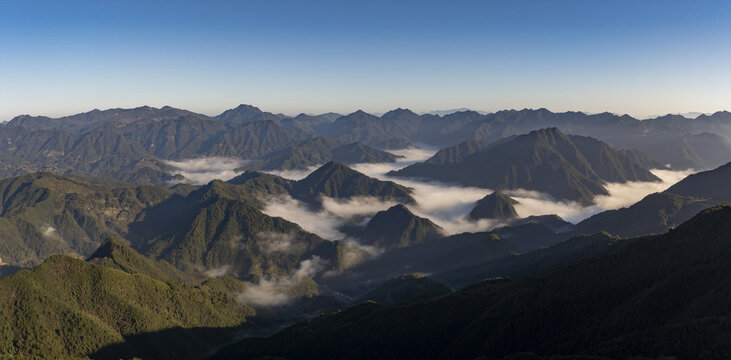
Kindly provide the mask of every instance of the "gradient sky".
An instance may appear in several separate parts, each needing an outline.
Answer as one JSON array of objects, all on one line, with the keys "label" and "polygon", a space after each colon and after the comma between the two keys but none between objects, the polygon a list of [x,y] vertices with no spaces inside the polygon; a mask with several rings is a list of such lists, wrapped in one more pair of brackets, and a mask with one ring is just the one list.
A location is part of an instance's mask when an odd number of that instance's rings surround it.
[{"label": "gradient sky", "polygon": [[290,114],[333,111],[347,113],[359,109],[380,113],[400,106],[420,111],[466,107],[486,111],[545,107],[554,111],[574,110],[625,113],[640,117],[676,112],[731,110],[731,2],[725,1],[352,1],[66,1],[0,0],[0,122],[19,114],[59,116],[100,108],[170,105],[212,115],[245,102],[269,111]]}]

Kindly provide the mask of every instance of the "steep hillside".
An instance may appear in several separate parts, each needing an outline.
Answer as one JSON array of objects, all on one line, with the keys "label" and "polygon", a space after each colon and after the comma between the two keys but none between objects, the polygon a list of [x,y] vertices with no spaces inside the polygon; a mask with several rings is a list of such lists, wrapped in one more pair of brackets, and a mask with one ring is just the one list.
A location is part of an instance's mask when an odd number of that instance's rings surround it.
[{"label": "steep hillside", "polygon": [[128,225],[135,221],[140,213],[148,207],[159,203],[171,196],[173,192],[153,186],[125,187],[117,187],[95,183],[76,177],[63,177],[47,173],[40,173],[0,180],[0,226],[4,237],[0,244],[0,256],[6,264],[25,267],[35,266],[51,254],[66,254],[87,257],[108,237],[124,237],[129,231]]},{"label": "steep hillside", "polygon": [[269,338],[250,339],[226,348],[214,358],[222,359],[270,355],[295,359],[316,358],[393,358],[410,359],[500,357],[523,352],[531,352],[546,355],[562,354],[591,355],[617,358],[674,356],[681,359],[704,358],[725,358],[731,356],[731,334],[729,320],[731,305],[731,279],[728,275],[731,264],[731,207],[711,208],[664,235],[638,239],[608,254],[555,269],[532,278],[489,280],[432,302],[388,307],[365,304],[334,315],[326,315],[309,322],[293,326]]},{"label": "steep hillside", "polygon": [[345,198],[357,196],[369,196],[386,199],[390,199],[406,203],[414,203],[410,189],[389,181],[382,181],[367,176],[337,162],[329,162],[316,170],[305,178],[293,184],[293,197],[316,202],[321,195],[336,198]]},{"label": "steep hillside", "polygon": [[189,272],[230,274],[243,279],[256,279],[266,276],[276,277],[292,273],[302,261],[316,254],[336,263],[333,253],[335,245],[303,230],[298,225],[280,218],[274,218],[261,213],[261,203],[252,196],[247,185],[236,185],[214,181],[182,197],[173,197],[145,211],[141,220],[131,225],[132,231],[130,236],[143,253],[155,259],[165,260],[179,269]]},{"label": "steep hillside", "polygon": [[577,231],[585,233],[604,231],[623,236],[634,236],[655,233],[660,233],[689,219],[701,209],[720,204],[731,202],[731,164],[727,164],[715,169],[690,175],[661,193],[651,194],[629,207],[616,210],[606,211],[593,216],[576,225]]},{"label": "steep hillside", "polygon": [[419,274],[407,274],[390,279],[360,298],[357,302],[373,301],[382,305],[391,305],[416,301],[421,301],[431,299],[445,295],[451,292],[447,286],[429,278]]},{"label": "steep hillside", "polygon": [[[247,317],[254,314],[252,309],[239,303],[227,292],[214,289],[204,285],[193,287],[174,282],[163,282],[141,274],[132,274],[64,256],[53,256],[31,271],[26,270],[0,279],[0,334],[0,353],[3,358],[75,358],[87,356],[95,358],[114,358],[136,356],[147,358],[172,359],[205,353],[208,349],[225,341],[230,333],[227,329],[241,325]],[[110,350],[102,350],[113,343],[116,347]],[[201,328],[217,328],[205,332]]]}]

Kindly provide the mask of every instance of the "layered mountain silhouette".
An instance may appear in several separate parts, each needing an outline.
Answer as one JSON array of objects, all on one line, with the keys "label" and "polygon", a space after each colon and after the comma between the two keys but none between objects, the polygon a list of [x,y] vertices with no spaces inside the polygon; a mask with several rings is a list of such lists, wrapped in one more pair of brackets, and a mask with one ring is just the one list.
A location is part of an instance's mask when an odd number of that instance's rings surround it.
[{"label": "layered mountain silhouette", "polygon": [[[419,115],[407,109],[395,109],[379,117],[360,111],[343,116],[333,113],[290,117],[263,111],[251,105],[242,105],[212,117],[172,107],[97,110],[59,118],[23,115],[17,117],[0,127],[0,136],[8,145],[0,148],[1,174],[7,177],[36,171],[71,172],[93,175],[107,175],[139,183],[151,181],[161,184],[171,181],[162,174],[174,175],[173,170],[159,161],[216,156],[262,159],[311,139],[327,135],[343,144],[355,144],[349,158],[330,158],[337,161],[374,161],[378,154],[367,148],[394,149],[408,148],[416,143],[442,147],[463,142],[453,148],[449,148],[430,161],[454,161],[485,146],[493,146],[514,136],[549,127],[559,127],[562,132],[594,137],[618,149],[637,149],[650,158],[632,150],[623,150],[624,155],[646,168],[669,165],[676,169],[706,169],[722,165],[731,155],[731,113],[724,111],[691,119],[676,115],[641,121],[625,115],[619,116],[608,113],[589,115],[579,112],[554,113],[544,109],[509,110],[486,114],[470,111],[459,111],[442,116],[430,114]],[[303,153],[294,157],[317,158],[317,153],[307,154],[310,149],[302,149]]]},{"label": "layered mountain silhouette", "polygon": [[[731,280],[728,276],[731,236],[731,208],[725,206],[708,209],[676,229],[662,235],[634,240],[611,253],[554,269],[531,278],[490,280],[434,301],[400,306],[381,306],[374,303],[366,303],[337,314],[322,316],[310,322],[291,327],[269,338],[249,339],[224,349],[213,358],[221,359],[264,356],[278,356],[296,359],[313,358],[379,358],[387,356],[407,359],[501,357],[528,352],[549,355],[579,354],[613,358],[674,356],[678,358],[700,358],[709,351],[720,358],[731,356],[731,334],[727,331]],[[685,341],[676,341],[680,335]]]},{"label": "layered mountain silhouette", "polygon": [[[98,110],[59,118],[22,115],[0,126],[0,336],[1,358],[294,358],[585,358],[677,357],[683,359],[731,357],[728,311],[731,208],[716,205],[731,202],[731,113],[721,112],[690,119],[674,114],[641,121],[623,114],[554,113],[545,109],[506,110],[488,114],[467,110],[442,114],[419,114],[399,108],[378,116],[366,112],[286,115],[267,112],[248,104],[212,117],[172,107]],[[437,224],[453,229],[442,216],[418,217],[432,204],[420,203],[422,192],[357,172],[345,164],[396,162],[400,157],[381,149],[402,149],[416,146],[442,149],[427,160],[389,174],[492,189],[457,225],[475,232],[448,234]],[[553,215],[519,217],[511,190],[525,189],[585,205],[607,192],[606,183],[659,180],[649,169],[707,169],[625,208],[601,212],[575,225]],[[171,183],[188,181],[173,166],[179,160],[225,157],[247,164],[236,178],[197,186]],[[339,235],[327,240],[288,220],[266,214],[271,201],[293,204],[291,210],[320,214]],[[378,199],[382,210],[358,209],[359,215],[331,214],[330,201],[360,206],[362,198]],[[298,182],[258,171],[303,170],[320,167]],[[247,339],[218,351],[234,337]],[[341,306],[361,303],[343,312]],[[482,231],[489,224],[501,226]]]},{"label": "layered mountain silhouette", "polygon": [[548,128],[515,137],[473,153],[458,162],[440,164],[437,160],[415,164],[400,170],[388,173],[393,176],[422,178],[455,183],[467,186],[476,186],[501,190],[512,189],[534,190],[546,193],[556,198],[578,201],[585,205],[590,204],[595,195],[608,194],[604,182],[649,181],[660,181],[649,169],[622,153],[597,140],[581,136],[566,135],[556,128]]},{"label": "layered mountain silhouette", "polygon": [[286,149],[268,155],[264,161],[252,164],[244,168],[255,170],[280,170],[303,169],[333,161],[347,164],[392,162],[396,161],[399,157],[390,153],[376,149],[358,142],[349,144],[344,144],[327,137],[319,137],[307,140]]},{"label": "layered mountain silhouette", "polygon": [[633,236],[663,232],[667,229],[676,226],[689,219],[701,209],[719,204],[731,202],[731,162],[716,169],[690,175],[661,193],[650,194],[638,202],[626,208],[602,212],[583,221],[577,225],[577,230],[585,233],[603,230],[615,234],[626,236]]}]

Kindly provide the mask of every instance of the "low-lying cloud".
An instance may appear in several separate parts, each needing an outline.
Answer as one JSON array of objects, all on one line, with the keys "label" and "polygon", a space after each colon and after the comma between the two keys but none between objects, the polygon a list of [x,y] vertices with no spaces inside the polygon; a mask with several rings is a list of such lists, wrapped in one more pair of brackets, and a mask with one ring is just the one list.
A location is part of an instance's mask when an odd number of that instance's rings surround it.
[{"label": "low-lying cloud", "polygon": [[398,204],[395,200],[383,200],[373,197],[366,197],[358,196],[345,199],[337,199],[326,197],[321,197],[322,206],[326,213],[325,216],[333,216],[337,218],[346,220],[358,217],[369,216]]},{"label": "low-lying cloud", "polygon": [[170,172],[173,174],[179,174],[187,178],[181,182],[197,185],[205,184],[215,179],[226,181],[238,175],[235,169],[242,167],[252,161],[237,158],[215,157],[202,158],[188,159],[176,161],[168,160],[163,162],[177,170]]},{"label": "low-lying cloud", "polygon": [[262,210],[265,214],[275,217],[281,217],[289,221],[296,223],[306,231],[313,233],[327,240],[341,240],[346,236],[338,230],[343,220],[335,216],[325,210],[315,212],[306,204],[289,196],[272,197],[267,201],[265,206]]},{"label": "low-lying cloud", "polygon": [[[416,204],[406,205],[415,215],[428,218],[433,222],[441,227],[449,234],[485,231],[499,225],[499,222],[489,220],[471,221],[465,217],[472,209],[477,201],[492,191],[482,188],[460,186],[438,182],[431,182],[386,176],[388,172],[402,168],[427,159],[434,155],[437,149],[422,149],[412,148],[408,149],[393,151],[394,154],[405,156],[400,161],[392,163],[362,164],[355,164],[351,168],[367,175],[382,180],[391,181],[413,189],[413,194]],[[387,204],[382,204],[382,210],[388,208]]]},{"label": "low-lying cloud", "polygon": [[662,180],[661,182],[642,182],[608,183],[604,185],[610,195],[601,195],[594,197],[595,205],[584,207],[576,202],[555,199],[549,195],[533,191],[521,190],[510,190],[504,192],[519,202],[515,207],[520,217],[535,215],[542,215],[555,214],[572,223],[577,223],[601,211],[618,209],[632,205],[648,195],[657,192],[661,192],[696,171],[691,170],[677,171],[662,169],[652,169],[652,173]]},{"label": "low-lying cloud", "polygon": [[287,254],[292,253],[297,253],[305,250],[306,245],[297,241],[295,233],[286,233],[266,231],[267,232],[260,232],[256,234],[257,244],[260,250],[261,251],[266,254],[270,254],[278,252]]},{"label": "low-lying cloud", "polygon": [[311,173],[322,165],[318,165],[316,166],[312,166],[305,169],[285,170],[262,170],[262,172],[282,177],[283,178],[293,180],[300,180],[305,178]]},{"label": "low-lying cloud", "polygon": [[45,225],[41,227],[41,232],[44,237],[49,238],[54,238],[60,236],[58,233],[56,228],[52,226],[48,225]]},{"label": "low-lying cloud", "polygon": [[323,271],[326,263],[319,256],[314,256],[306,260],[301,261],[298,268],[290,276],[275,278],[268,278],[260,280],[257,284],[248,285],[237,297],[238,300],[244,303],[256,306],[274,306],[283,305],[296,298],[293,292],[300,283],[306,277],[312,277]]},{"label": "low-lying cloud", "polygon": [[348,238],[343,241],[343,247],[341,251],[341,255],[339,260],[342,268],[345,269],[351,268],[364,262],[380,255],[383,251],[376,247],[368,245],[364,245],[355,240]]},{"label": "low-lying cloud", "polygon": [[[270,199],[262,211],[269,216],[280,217],[300,225],[304,230],[315,234],[326,240],[342,242],[340,261],[340,266],[344,269],[352,267],[364,261],[380,255],[381,251],[376,247],[365,245],[341,232],[339,228],[345,224],[364,217],[370,216],[395,204],[395,202],[383,202],[375,198],[357,197],[342,201],[326,197],[322,198],[323,208],[317,211],[313,210],[308,205],[288,196]],[[263,245],[277,248],[286,246],[290,238],[279,235],[270,236],[271,245]]]},{"label": "low-lying cloud", "polygon": [[203,274],[203,275],[209,278],[218,278],[230,274],[232,267],[231,265],[224,265],[219,267],[207,269],[201,273]]},{"label": "low-lying cloud", "polygon": [[[447,234],[487,231],[506,224],[498,221],[485,219],[477,221],[470,220],[466,217],[474,207],[476,202],[494,190],[484,188],[467,187],[444,183],[392,177],[386,175],[389,171],[396,170],[431,157],[436,149],[412,149],[391,151],[395,154],[404,156],[400,161],[392,163],[364,163],[350,165],[353,169],[371,177],[394,182],[413,189],[413,196],[417,204],[406,205],[415,215],[427,218],[443,228]],[[519,189],[504,192],[520,202],[515,207],[520,217],[555,214],[570,222],[576,223],[601,211],[621,208],[635,203],[651,193],[662,191],[693,172],[656,169],[651,172],[660,178],[662,182],[643,182],[609,183],[605,185],[610,194],[595,197],[595,205],[585,207],[576,202],[556,199],[544,193]],[[270,215],[279,216],[298,224],[306,230],[327,239],[342,240],[345,236],[337,229],[346,222],[351,222],[359,217],[366,220],[377,212],[388,209],[396,203],[392,201],[384,201],[370,197],[359,197],[348,199],[335,199],[322,197],[323,210],[315,212],[303,204],[290,198],[281,199],[267,205],[264,211]],[[299,176],[303,177],[309,174],[310,170],[302,172]]]}]

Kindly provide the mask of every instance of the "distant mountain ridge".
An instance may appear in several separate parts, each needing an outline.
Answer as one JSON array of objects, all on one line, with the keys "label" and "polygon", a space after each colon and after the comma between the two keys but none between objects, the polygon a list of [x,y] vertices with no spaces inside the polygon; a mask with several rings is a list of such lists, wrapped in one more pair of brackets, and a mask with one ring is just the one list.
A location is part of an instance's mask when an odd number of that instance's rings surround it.
[{"label": "distant mountain ridge", "polygon": [[327,137],[317,137],[299,143],[295,145],[269,155],[262,161],[246,166],[245,169],[258,170],[281,170],[306,169],[311,166],[320,165],[332,161],[348,164],[361,163],[370,163],[393,162],[400,158],[388,152],[376,149],[358,142],[348,144],[344,144]]},{"label": "distant mountain ridge", "polygon": [[[295,145],[299,142],[321,136],[328,136],[344,144],[360,142],[365,146],[384,148],[405,148],[418,144],[443,147],[466,141],[496,143],[505,138],[548,127],[556,127],[565,133],[594,137],[618,149],[637,149],[648,155],[651,161],[677,169],[707,169],[721,165],[731,158],[731,113],[723,111],[690,119],[674,114],[646,120],[606,113],[588,115],[581,112],[554,113],[544,109],[505,110],[487,114],[466,110],[443,115],[417,114],[407,109],[396,109],[377,116],[360,111],[345,115],[331,113],[291,117],[264,111],[252,105],[241,105],[212,117],[172,107],[97,110],[59,118],[21,115],[0,126],[0,136],[9,146],[0,148],[0,176],[11,176],[43,170],[64,173],[74,172],[98,176],[115,174],[131,181],[155,181],[162,185],[166,174],[173,175],[159,160],[194,158],[208,156],[242,157],[250,159],[262,158]],[[99,132],[106,142],[117,142],[130,150],[122,152],[94,148],[99,142],[88,144],[79,149],[80,156],[66,155],[73,152],[72,145],[91,132]],[[111,159],[103,161],[84,155],[88,153]],[[148,175],[134,175],[141,171]],[[125,139],[116,139],[120,134]],[[154,171],[157,175],[149,176]]]}]

